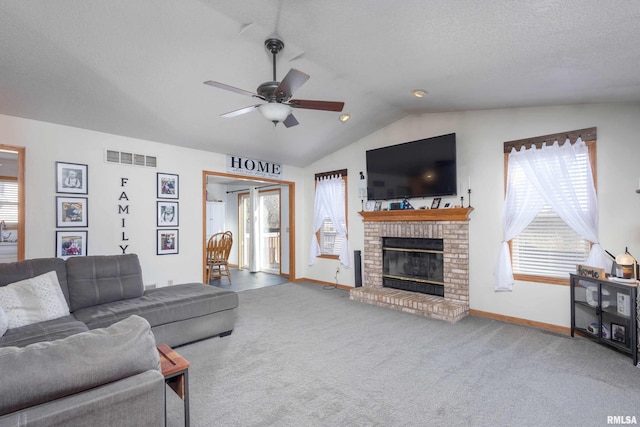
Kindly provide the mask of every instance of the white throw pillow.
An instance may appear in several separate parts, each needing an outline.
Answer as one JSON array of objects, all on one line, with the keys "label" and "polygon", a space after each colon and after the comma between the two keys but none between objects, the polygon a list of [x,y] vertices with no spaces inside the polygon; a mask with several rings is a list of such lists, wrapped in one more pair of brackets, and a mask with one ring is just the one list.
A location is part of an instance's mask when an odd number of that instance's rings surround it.
[{"label": "white throw pillow", "polygon": [[2,307],[0,305],[0,336],[3,336],[6,332],[8,328],[8,324],[9,322],[8,317]]},{"label": "white throw pillow", "polygon": [[54,319],[69,315],[69,309],[55,271],[51,271],[45,274],[0,287],[0,305],[4,310],[8,318],[8,328],[10,329]]}]

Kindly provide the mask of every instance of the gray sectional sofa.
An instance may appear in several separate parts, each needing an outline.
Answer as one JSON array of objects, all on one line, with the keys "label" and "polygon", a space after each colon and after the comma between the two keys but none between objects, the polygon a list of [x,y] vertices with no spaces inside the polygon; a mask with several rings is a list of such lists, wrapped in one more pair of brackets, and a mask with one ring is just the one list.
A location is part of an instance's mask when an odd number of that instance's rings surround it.
[{"label": "gray sectional sofa", "polygon": [[160,370],[160,363],[155,341],[148,322],[138,316],[133,316],[107,327],[75,334],[59,340],[38,342],[24,347],[0,347],[0,370],[2,377],[0,384],[0,427],[50,427],[54,426],[67,427],[102,426],[137,427],[144,426],[155,427],[165,425],[165,382]]},{"label": "gray sectional sofa", "polygon": [[[144,290],[140,262],[135,254],[126,255],[74,257],[64,260],[57,258],[34,259],[0,265],[0,326],[7,327],[7,315],[1,304],[10,307],[12,324],[0,338],[0,371],[3,375],[0,384],[0,426],[50,425],[126,425],[153,426],[164,425],[164,383],[155,346],[163,342],[173,347],[209,337],[229,335],[233,330],[238,309],[238,295],[234,292],[196,283]],[[16,288],[29,289],[23,303],[13,295]],[[39,322],[38,309],[50,316]]]},{"label": "gray sectional sofa", "polygon": [[237,314],[238,297],[235,292],[197,283],[189,283],[166,287],[144,290],[141,267],[136,254],[125,255],[74,257],[65,260],[54,258],[34,259],[0,265],[0,287],[52,271],[55,271],[70,312],[69,316],[10,329],[0,339],[0,346],[25,346],[32,343],[57,339],[88,330],[108,326],[133,314],[141,316],[149,322],[157,343],[164,343],[173,347],[205,338],[228,335],[232,332]]}]

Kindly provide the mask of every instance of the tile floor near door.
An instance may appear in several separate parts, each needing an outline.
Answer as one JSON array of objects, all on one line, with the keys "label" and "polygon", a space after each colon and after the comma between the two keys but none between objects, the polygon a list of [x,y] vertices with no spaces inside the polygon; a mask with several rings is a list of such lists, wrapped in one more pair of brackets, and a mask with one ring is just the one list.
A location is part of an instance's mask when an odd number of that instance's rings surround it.
[{"label": "tile floor near door", "polygon": [[231,285],[225,275],[220,279],[212,279],[209,284],[221,288],[236,291],[241,291],[251,289],[256,289],[280,284],[288,282],[288,278],[279,276],[279,275],[260,272],[252,273],[244,269],[230,268],[230,272],[232,277],[232,281]]}]

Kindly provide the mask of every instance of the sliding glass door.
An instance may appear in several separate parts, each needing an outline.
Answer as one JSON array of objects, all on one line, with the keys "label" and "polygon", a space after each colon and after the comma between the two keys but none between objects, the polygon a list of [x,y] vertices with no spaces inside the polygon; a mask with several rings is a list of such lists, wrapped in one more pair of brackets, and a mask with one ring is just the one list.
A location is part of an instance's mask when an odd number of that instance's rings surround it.
[{"label": "sliding glass door", "polygon": [[[240,268],[250,268],[251,262],[251,245],[256,245],[255,255],[257,260],[258,270],[279,275],[281,271],[280,259],[281,255],[281,198],[280,189],[260,191],[257,200],[257,207],[252,210],[250,193],[239,194],[239,199],[240,251],[239,264]],[[256,238],[259,242],[253,243],[250,223],[256,221]],[[251,213],[255,211],[255,216]]]}]

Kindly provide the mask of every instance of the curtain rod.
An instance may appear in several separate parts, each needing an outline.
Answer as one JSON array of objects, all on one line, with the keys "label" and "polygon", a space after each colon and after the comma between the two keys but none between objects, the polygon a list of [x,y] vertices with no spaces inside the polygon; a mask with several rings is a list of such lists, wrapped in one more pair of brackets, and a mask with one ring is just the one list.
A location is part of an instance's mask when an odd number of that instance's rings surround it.
[{"label": "curtain rod", "polygon": [[[254,188],[259,189],[270,187],[279,187],[282,185],[278,184],[269,184],[271,185],[266,185],[258,187],[254,187]],[[226,191],[226,194],[234,193],[238,192],[249,191],[250,189],[248,188],[246,189],[242,189],[236,190]]]}]

